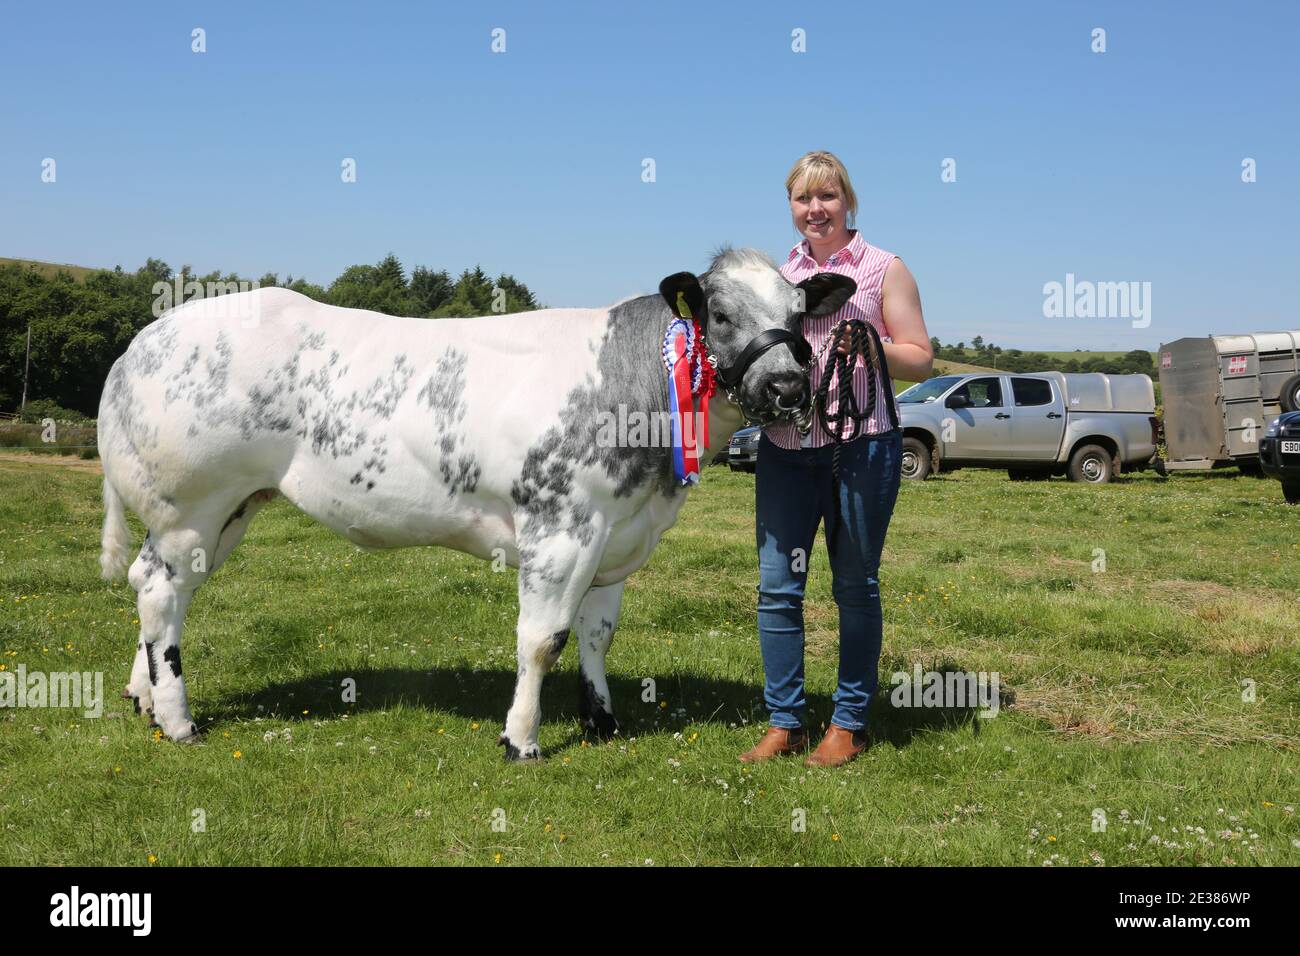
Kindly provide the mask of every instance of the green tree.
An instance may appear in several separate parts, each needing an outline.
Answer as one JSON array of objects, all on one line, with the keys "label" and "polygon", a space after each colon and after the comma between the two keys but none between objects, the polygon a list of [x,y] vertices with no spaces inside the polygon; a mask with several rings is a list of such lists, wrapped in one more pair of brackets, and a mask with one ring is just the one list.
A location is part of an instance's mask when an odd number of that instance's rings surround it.
[{"label": "green tree", "polygon": [[432,316],[437,310],[451,299],[453,294],[453,283],[446,270],[435,272],[423,266],[418,266],[412,271],[409,288],[411,306],[409,314],[422,317]]}]

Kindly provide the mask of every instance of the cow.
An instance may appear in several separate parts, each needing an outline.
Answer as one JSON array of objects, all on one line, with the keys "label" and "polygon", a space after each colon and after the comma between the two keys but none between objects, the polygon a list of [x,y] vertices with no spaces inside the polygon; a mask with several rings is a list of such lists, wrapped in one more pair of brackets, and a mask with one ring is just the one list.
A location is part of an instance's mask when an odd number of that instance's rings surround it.
[{"label": "cow", "polygon": [[107,376],[99,411],[98,447],[104,470],[101,569],[106,580],[120,579],[131,551],[125,508],[139,516],[148,531],[126,578],[137,593],[140,639],[124,695],[173,741],[193,741],[201,735],[188,706],[180,652],[182,623],[195,591],[230,556],[259,510],[277,494],[363,549],[440,545],[518,568],[517,679],[500,742],[509,761],[538,761],[541,684],[574,631],[580,658],[580,717],[585,730],[605,739],[619,732],[604,669],[627,577],[642,566],[678,515],[689,489],[672,470],[670,443],[597,441],[597,431],[620,406],[656,415],[668,410],[664,331],[679,309],[698,319],[723,387],[708,402],[708,446],[716,453],[746,417],[764,422],[807,400],[806,372],[795,357],[801,315],[834,313],[855,290],[851,278],[823,273],[793,287],[763,253],[748,249],[722,249],[700,277],[684,271],[662,280],[659,294],[635,297],[604,308],[542,310],[469,319],[413,319],[327,305],[283,288],[265,288],[184,303],[142,329]]}]

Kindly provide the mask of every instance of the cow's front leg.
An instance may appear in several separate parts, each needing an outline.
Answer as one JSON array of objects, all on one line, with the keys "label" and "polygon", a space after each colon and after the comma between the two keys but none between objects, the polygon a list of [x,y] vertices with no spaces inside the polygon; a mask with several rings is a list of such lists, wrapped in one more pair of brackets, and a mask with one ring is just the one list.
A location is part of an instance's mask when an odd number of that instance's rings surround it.
[{"label": "cow's front leg", "polygon": [[170,740],[195,740],[198,729],[191,716],[181,669],[180,642],[183,623],[195,586],[190,566],[183,563],[182,556],[189,553],[185,549],[192,535],[182,532],[157,542],[149,534],[129,573],[129,581],[136,590],[140,632],[135,662],[127,693]]},{"label": "cow's front leg", "polygon": [[578,642],[580,667],[579,712],[583,726],[602,739],[610,739],[618,733],[619,725],[613,714],[612,701],[606,678],[605,660],[618,619],[625,581],[610,585],[591,588],[582,600],[574,626],[575,638]]},{"label": "cow's front leg", "polygon": [[604,533],[598,533],[585,546],[564,533],[560,532],[540,541],[522,546],[519,577],[520,610],[517,631],[517,678],[514,696],[500,741],[508,761],[537,762],[542,758],[537,736],[540,724],[540,695],[544,677],[559,659],[582,598],[589,588],[603,549]]}]

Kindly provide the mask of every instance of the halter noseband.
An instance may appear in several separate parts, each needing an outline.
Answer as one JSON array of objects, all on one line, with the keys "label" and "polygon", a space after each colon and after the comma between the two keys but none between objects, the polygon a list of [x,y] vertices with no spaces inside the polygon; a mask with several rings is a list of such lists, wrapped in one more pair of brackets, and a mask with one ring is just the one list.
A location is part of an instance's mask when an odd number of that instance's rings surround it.
[{"label": "halter noseband", "polygon": [[802,368],[806,368],[812,354],[811,348],[803,337],[784,329],[769,329],[760,333],[748,343],[734,364],[725,368],[717,368],[718,378],[727,388],[733,390],[739,387],[746,372],[759,357],[772,348],[783,343],[789,346],[796,361]]}]

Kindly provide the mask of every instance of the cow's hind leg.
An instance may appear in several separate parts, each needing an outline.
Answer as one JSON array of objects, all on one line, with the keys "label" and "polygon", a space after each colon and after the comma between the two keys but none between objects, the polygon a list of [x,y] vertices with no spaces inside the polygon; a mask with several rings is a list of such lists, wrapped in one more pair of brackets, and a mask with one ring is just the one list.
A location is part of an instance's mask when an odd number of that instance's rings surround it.
[{"label": "cow's hind leg", "polygon": [[[275,490],[262,490],[251,495],[226,517],[218,532],[205,534],[191,531],[172,532],[159,537],[157,544],[151,532],[130,571],[129,580],[136,592],[141,631],[131,677],[122,697],[132,699],[137,714],[147,713],[153,726],[161,726],[168,736],[178,740],[192,738],[198,730],[190,715],[182,672],[180,652],[180,634],[184,616],[195,589],[221,565],[239,543],[257,511],[275,496]],[[155,711],[161,686],[166,723]],[[203,546],[203,541],[216,541],[210,549]]]},{"label": "cow's hind leg", "polygon": [[619,725],[613,714],[612,701],[606,678],[605,659],[617,624],[625,581],[614,584],[591,588],[583,598],[573,629],[579,648],[580,671],[579,712],[583,726],[602,739],[609,739],[618,733]]},{"label": "cow's hind leg", "polygon": [[593,527],[593,537],[585,546],[563,533],[551,536],[534,545],[522,547],[519,580],[520,611],[517,630],[517,676],[514,698],[499,742],[505,747],[507,761],[536,762],[542,758],[538,738],[540,722],[540,696],[543,679],[558,660],[567,640],[581,601],[588,590],[603,549],[604,530]]}]

